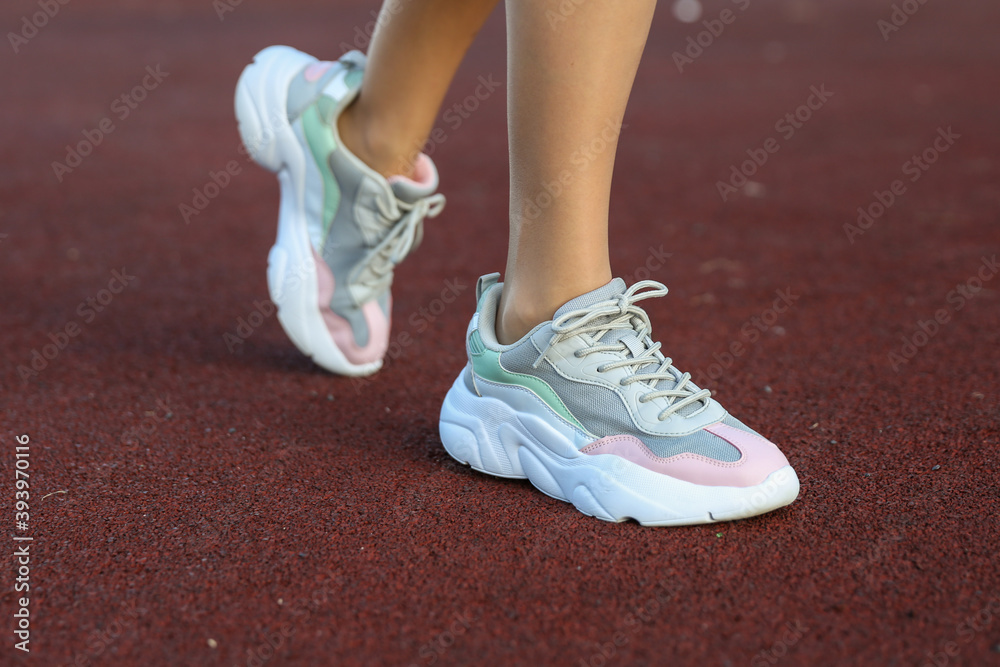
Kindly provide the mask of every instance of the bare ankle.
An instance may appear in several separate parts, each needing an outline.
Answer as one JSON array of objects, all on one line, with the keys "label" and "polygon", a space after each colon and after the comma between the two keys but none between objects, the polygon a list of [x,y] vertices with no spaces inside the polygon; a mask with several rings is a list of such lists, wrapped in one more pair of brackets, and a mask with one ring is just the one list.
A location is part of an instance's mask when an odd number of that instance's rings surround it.
[{"label": "bare ankle", "polygon": [[503,345],[509,345],[515,343],[536,326],[552,317],[552,313],[531,304],[515,302],[505,287],[500,300],[497,313],[495,330],[497,341]]},{"label": "bare ankle", "polygon": [[366,122],[361,118],[362,110],[356,101],[341,113],[337,121],[339,135],[344,146],[364,163],[385,177],[400,175],[408,177],[413,176],[416,153],[408,155],[389,142],[384,140],[385,134],[372,129],[371,124]]},{"label": "bare ankle", "polygon": [[571,300],[607,284],[611,279],[610,267],[596,259],[590,266],[593,270],[584,275],[580,264],[573,267],[576,274],[570,279],[560,279],[552,275],[552,266],[547,267],[548,273],[538,271],[523,280],[509,279],[504,283],[496,319],[496,334],[498,342],[507,345],[515,343],[536,326],[553,318],[556,311]]}]

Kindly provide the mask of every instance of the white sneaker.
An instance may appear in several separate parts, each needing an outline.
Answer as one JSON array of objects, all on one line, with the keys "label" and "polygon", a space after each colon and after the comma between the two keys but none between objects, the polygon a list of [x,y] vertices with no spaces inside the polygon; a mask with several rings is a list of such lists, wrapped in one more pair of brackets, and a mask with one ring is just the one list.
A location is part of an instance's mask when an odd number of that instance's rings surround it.
[{"label": "white sneaker", "polygon": [[422,153],[416,161],[414,178],[383,178],[343,146],[336,126],[339,115],[359,94],[366,58],[355,50],[335,62],[323,62],[289,47],[275,45],[260,52],[239,78],[234,105],[243,143],[256,162],[279,176],[281,196],[277,239],[268,256],[268,286],[282,326],[294,344],[323,368],[344,375],[366,375],[379,370],[389,343],[393,269],[422,239],[424,217],[434,217],[444,208],[444,196],[436,193],[439,178],[432,160]]},{"label": "white sneaker", "polygon": [[549,496],[571,503],[582,512],[612,522],[632,518],[645,525],[679,525],[738,519],[774,510],[795,501],[799,490],[798,477],[778,448],[737,420],[659,352],[660,343],[653,343],[648,315],[636,302],[668,293],[663,284],[644,280],[627,289],[621,278],[567,303],[555,313],[554,319],[537,326],[514,345],[500,345],[495,338],[495,321],[502,285],[497,274],[481,277],[477,289],[478,306],[467,332],[468,364],[447,394],[440,417],[440,437],[450,456],[480,471],[508,478],[525,478]]}]

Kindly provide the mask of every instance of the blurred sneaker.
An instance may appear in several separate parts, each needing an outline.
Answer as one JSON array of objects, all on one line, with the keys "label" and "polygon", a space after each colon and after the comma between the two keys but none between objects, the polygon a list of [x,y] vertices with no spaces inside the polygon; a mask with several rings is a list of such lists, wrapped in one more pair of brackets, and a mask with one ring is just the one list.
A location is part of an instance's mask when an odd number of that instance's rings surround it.
[{"label": "blurred sneaker", "polygon": [[760,514],[792,503],[798,495],[799,479],[779,449],[736,419],[659,352],[660,343],[653,343],[648,315],[636,302],[668,293],[661,283],[644,280],[629,288],[619,278],[562,306],[551,321],[540,324],[512,346],[497,343],[494,324],[502,286],[498,274],[481,277],[477,289],[478,306],[467,333],[468,364],[446,395],[440,418],[440,437],[451,457],[480,471],[507,478],[526,478],[547,495],[571,503],[582,512],[611,522],[632,519],[650,526],[694,524],[737,519]]},{"label": "blurred sneaker", "polygon": [[295,345],[322,367],[343,375],[367,375],[379,369],[388,346],[391,315],[391,287],[394,267],[420,243],[424,218],[436,216],[444,206],[444,196],[436,193],[439,177],[431,160],[422,153],[416,161],[414,178],[380,176],[343,146],[336,126],[339,115],[359,94],[366,58],[355,50],[335,62],[323,62],[289,47],[275,45],[258,53],[239,79],[234,103],[243,145],[257,163],[278,175],[281,192],[277,239],[268,256],[268,286],[283,328]]}]

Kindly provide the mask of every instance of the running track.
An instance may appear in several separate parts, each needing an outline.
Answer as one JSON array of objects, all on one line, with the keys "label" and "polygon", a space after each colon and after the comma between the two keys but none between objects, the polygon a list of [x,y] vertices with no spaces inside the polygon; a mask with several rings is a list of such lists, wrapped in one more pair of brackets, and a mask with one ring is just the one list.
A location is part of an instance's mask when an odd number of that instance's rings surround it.
[{"label": "running track", "polygon": [[[650,311],[656,333],[683,369],[718,377],[711,385],[731,411],[781,444],[802,479],[801,499],[787,510],[738,523],[665,530],[601,523],[518,482],[490,479],[451,462],[437,439],[437,410],[464,358],[461,343],[478,274],[502,268],[506,235],[504,100],[502,90],[440,122],[446,139],[434,148],[449,203],[444,215],[428,223],[423,247],[396,274],[394,359],[370,382],[356,383],[322,374],[296,353],[273,318],[251,315],[266,293],[264,270],[278,198],[273,177],[243,162],[231,109],[235,78],[259,47],[281,42],[334,58],[370,18],[371,3],[244,1],[220,21],[210,0],[69,3],[16,54],[4,43],[0,116],[0,279],[3,523],[7,536],[31,534],[31,655],[13,650],[14,560],[2,568],[3,663],[42,665],[764,665],[983,665],[1000,663],[998,427],[1000,280],[984,262],[1000,250],[999,9],[986,1],[928,2],[885,42],[876,23],[892,13],[890,1],[754,0],[681,74],[671,58],[701,26],[679,23],[662,3],[623,130],[613,207],[614,265],[632,277],[645,262],[672,293]],[[463,104],[482,76],[504,81],[503,17],[495,15],[460,72],[446,105]],[[14,437],[30,435],[30,527],[14,528]],[[716,185],[771,136],[779,148],[723,203]],[[107,117],[115,127],[60,183],[52,165]],[[188,225],[178,209],[233,159],[239,171]],[[844,228],[899,178],[906,190],[851,243]],[[789,137],[774,124],[808,100],[813,85],[833,93]],[[72,323],[68,344],[36,375],[22,380],[17,369]],[[159,65],[166,76],[132,109],[114,102]],[[925,170],[904,164],[934,145],[939,128],[958,134]],[[36,3],[17,0],[0,9],[2,32],[15,31]],[[771,312],[778,290],[794,295],[792,306]],[[708,2],[705,19],[735,4]],[[241,317],[255,327],[234,344]]]}]

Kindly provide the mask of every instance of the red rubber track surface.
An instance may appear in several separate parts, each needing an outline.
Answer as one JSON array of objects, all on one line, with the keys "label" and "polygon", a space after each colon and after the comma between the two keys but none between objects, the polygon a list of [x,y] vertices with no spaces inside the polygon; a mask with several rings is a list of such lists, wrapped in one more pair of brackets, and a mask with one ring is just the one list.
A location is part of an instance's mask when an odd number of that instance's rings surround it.
[{"label": "red rubber track surface", "polygon": [[[982,665],[1000,662],[998,427],[1000,280],[986,262],[1000,246],[1000,75],[995,2],[927,2],[886,42],[876,22],[893,14],[889,1],[754,0],[744,12],[728,1],[706,3],[704,19],[733,7],[735,20],[680,73],[671,55],[704,27],[677,22],[665,1],[657,15],[622,133],[612,207],[613,263],[618,275],[633,276],[659,248],[672,256],[648,264],[672,293],[649,306],[655,334],[682,369],[717,377],[710,385],[730,411],[780,444],[802,479],[801,498],[786,510],[735,523],[662,530],[600,522],[519,482],[494,479],[452,462],[438,441],[437,416],[445,392],[465,361],[462,340],[478,274],[503,269],[507,214],[504,89],[439,121],[445,138],[433,149],[449,204],[443,215],[427,223],[423,247],[396,272],[393,357],[382,372],[363,383],[329,376],[295,352],[273,316],[257,317],[279,196],[274,179],[240,155],[231,99],[240,70],[261,47],[283,42],[330,59],[365,31],[372,4],[245,0],[220,20],[211,2],[70,2],[19,51],[2,53],[0,273],[3,529],[11,552],[14,535],[30,535],[31,654],[13,650],[14,560],[2,568],[3,662],[16,664],[215,665],[604,665]],[[480,76],[505,81],[504,23],[494,14],[457,76],[445,110],[475,94]],[[30,527],[18,532],[14,522],[14,437],[30,435]],[[779,148],[739,191],[723,201],[716,185],[773,136]],[[115,128],[60,182],[51,166],[106,118]],[[852,243],[845,228],[898,178],[906,191]],[[179,209],[233,159],[239,172],[187,223]],[[790,138],[774,124],[808,100],[813,85],[833,93]],[[940,127],[960,136],[913,182],[903,164],[933,145]],[[169,75],[124,117],[116,100],[158,65]],[[35,376],[18,373],[72,322],[80,329]],[[3,32],[16,31],[38,5],[19,0],[0,9]],[[104,291],[116,270],[135,277],[117,295]],[[796,297],[784,313],[769,312],[778,289]]]}]

